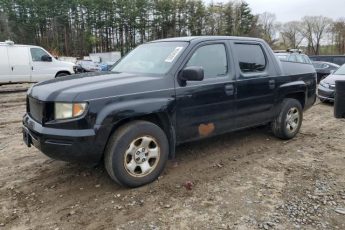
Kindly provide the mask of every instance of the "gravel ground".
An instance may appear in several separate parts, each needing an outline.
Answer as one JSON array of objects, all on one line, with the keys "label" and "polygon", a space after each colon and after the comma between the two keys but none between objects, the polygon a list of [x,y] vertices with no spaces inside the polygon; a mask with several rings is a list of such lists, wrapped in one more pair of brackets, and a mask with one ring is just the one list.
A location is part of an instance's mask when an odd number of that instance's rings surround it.
[{"label": "gravel ground", "polygon": [[102,166],[91,168],[85,166],[57,161],[48,158],[35,149],[25,147],[22,141],[21,126],[21,118],[25,111],[25,93],[0,94],[0,229],[51,229],[55,230],[74,229],[345,229],[345,121],[333,119],[333,106],[329,104],[317,104],[305,113],[303,126],[300,133],[294,140],[282,141],[273,137],[268,128],[264,127],[246,130],[180,146],[177,150],[176,161],[170,161],[163,175],[152,184],[136,189],[125,189],[112,182]]}]

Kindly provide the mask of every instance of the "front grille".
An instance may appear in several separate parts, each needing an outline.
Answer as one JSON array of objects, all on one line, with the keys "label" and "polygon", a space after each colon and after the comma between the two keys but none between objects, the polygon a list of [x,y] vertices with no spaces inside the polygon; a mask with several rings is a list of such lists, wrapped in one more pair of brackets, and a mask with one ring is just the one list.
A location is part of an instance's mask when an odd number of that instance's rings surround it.
[{"label": "front grille", "polygon": [[31,117],[35,120],[40,123],[42,123],[44,115],[44,103],[42,101],[35,99],[31,97],[29,97],[28,100],[28,111]]}]

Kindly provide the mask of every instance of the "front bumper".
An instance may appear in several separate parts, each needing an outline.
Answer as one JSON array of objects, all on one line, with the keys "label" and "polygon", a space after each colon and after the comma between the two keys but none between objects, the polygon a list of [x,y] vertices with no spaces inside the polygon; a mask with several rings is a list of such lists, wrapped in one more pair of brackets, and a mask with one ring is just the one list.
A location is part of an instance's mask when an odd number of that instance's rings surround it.
[{"label": "front bumper", "polygon": [[45,127],[31,118],[27,113],[23,118],[23,137],[25,144],[29,147],[32,145],[49,157],[59,160],[89,164],[96,164],[101,160],[106,141],[107,140],[96,134],[99,133],[101,127],[97,127],[93,129],[70,130],[50,128]]},{"label": "front bumper", "polygon": [[334,102],[334,96],[335,92],[334,89],[327,88],[323,86],[319,85],[318,88],[318,96],[321,100],[325,100],[329,101]]}]

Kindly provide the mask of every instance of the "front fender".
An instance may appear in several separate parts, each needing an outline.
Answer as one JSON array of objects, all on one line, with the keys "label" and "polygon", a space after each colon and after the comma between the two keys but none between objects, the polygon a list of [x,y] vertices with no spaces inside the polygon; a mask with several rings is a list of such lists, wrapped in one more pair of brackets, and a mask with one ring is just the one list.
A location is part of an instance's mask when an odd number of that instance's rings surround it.
[{"label": "front fender", "polygon": [[98,114],[96,121],[96,126],[102,127],[103,131],[102,139],[108,139],[111,134],[115,128],[128,121],[142,118],[146,115],[150,115],[155,114],[162,120],[163,124],[163,129],[167,132],[167,136],[169,141],[169,157],[174,159],[175,151],[175,147],[176,141],[174,125],[175,121],[173,114],[174,112],[174,98],[151,98],[147,99],[137,99],[130,101],[118,102],[114,102],[105,106]]},{"label": "front fender", "polygon": [[129,101],[116,101],[110,104],[107,104],[98,114],[96,121],[96,125],[113,125],[124,119],[129,119],[133,117],[138,117],[150,114],[172,111],[174,99],[172,98],[147,98],[143,99],[137,99]]}]

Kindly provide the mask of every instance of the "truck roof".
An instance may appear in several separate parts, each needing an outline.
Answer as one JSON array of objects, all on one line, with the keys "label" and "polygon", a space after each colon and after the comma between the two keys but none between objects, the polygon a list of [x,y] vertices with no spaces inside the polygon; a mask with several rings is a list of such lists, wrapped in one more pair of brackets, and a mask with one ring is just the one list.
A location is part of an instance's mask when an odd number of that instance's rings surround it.
[{"label": "truck roof", "polygon": [[153,42],[160,42],[165,41],[172,42],[176,41],[177,42],[187,42],[196,41],[198,42],[203,41],[222,40],[236,40],[255,41],[263,41],[262,39],[256,38],[247,37],[229,36],[189,36],[185,37],[179,37],[169,38],[152,41]]}]

